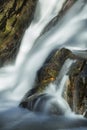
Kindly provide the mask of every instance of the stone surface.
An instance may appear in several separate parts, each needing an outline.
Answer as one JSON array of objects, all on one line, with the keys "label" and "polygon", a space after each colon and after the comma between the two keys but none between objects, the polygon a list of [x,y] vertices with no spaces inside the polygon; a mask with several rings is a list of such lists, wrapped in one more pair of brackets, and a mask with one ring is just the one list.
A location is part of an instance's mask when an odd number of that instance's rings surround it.
[{"label": "stone surface", "polygon": [[83,114],[87,108],[87,61],[85,60],[78,60],[78,58],[75,64],[74,63],[70,71],[68,84],[67,91],[67,100],[69,104],[72,109],[72,110],[78,114]]},{"label": "stone surface", "polygon": [[0,1],[0,66],[1,66],[6,63],[10,61],[14,60],[15,56],[16,57],[21,40],[25,30],[28,26],[33,18],[33,16],[35,8],[37,1],[38,0],[7,0],[5,0]]}]

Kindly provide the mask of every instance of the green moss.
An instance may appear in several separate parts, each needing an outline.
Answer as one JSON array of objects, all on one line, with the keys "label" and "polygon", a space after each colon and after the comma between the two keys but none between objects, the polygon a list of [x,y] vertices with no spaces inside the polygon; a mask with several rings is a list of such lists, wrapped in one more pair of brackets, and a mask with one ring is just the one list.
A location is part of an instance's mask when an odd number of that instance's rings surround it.
[{"label": "green moss", "polygon": [[16,7],[16,11],[20,9],[22,6],[24,1],[20,0],[18,0]]},{"label": "green moss", "polygon": [[4,13],[0,13],[0,22],[1,22],[4,16]]},{"label": "green moss", "polygon": [[6,30],[4,30],[8,32],[9,31],[10,32],[12,30],[14,22],[16,21],[16,15],[13,15],[12,17],[7,20],[6,26]]}]

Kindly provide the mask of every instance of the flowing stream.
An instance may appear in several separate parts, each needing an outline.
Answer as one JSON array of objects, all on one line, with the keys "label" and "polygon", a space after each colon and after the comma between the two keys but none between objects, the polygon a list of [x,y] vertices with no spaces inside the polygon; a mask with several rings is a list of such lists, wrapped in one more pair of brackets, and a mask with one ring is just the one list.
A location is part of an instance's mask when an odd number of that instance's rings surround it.
[{"label": "flowing stream", "polygon": [[[87,57],[87,4],[87,0],[78,0],[56,24],[54,27],[50,28],[50,30],[42,35],[41,35],[44,29],[47,25],[60,11],[63,5],[66,0],[38,0],[36,10],[33,21],[29,27],[26,31],[23,37],[19,52],[14,65],[9,65],[4,67],[0,69],[0,130],[64,130],[87,130],[87,120],[80,115],[76,115],[70,110],[69,106],[66,102],[62,97],[62,93],[64,89],[65,83],[68,77],[67,78],[66,74],[69,68],[73,61],[68,60],[64,65],[61,71],[54,84],[50,84],[47,90],[45,90],[45,93],[49,93],[53,96],[52,100],[47,100],[43,110],[45,113],[41,112],[43,113],[32,112],[26,109],[19,108],[19,104],[25,93],[31,89],[34,83],[37,72],[43,64],[46,59],[52,50],[56,48],[60,48],[64,47],[68,48],[74,52],[75,53],[82,56],[83,57]],[[58,116],[50,115],[46,114],[47,110],[49,111],[50,107],[51,107],[52,103],[58,104],[55,106],[58,106],[60,110],[63,109],[64,113],[64,114]],[[36,103],[35,110],[40,105],[38,104],[47,98],[46,97],[41,99]],[[42,104],[42,108],[43,106],[45,104]],[[48,97],[47,99],[49,99],[49,95]],[[59,83],[57,82],[60,81]]]}]

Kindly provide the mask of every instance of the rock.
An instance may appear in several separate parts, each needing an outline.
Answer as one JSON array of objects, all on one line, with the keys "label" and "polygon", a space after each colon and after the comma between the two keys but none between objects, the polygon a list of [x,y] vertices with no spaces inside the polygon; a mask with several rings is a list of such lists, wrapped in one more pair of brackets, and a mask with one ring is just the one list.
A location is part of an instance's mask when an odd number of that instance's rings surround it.
[{"label": "rock", "polygon": [[62,49],[53,51],[46,60],[44,64],[37,73],[37,75],[35,83],[32,89],[27,92],[27,93],[23,99],[20,104],[22,105],[20,106],[27,107],[26,102],[28,102],[28,99],[30,99],[29,97],[33,96],[34,95],[43,93],[43,92],[46,88],[49,83],[54,82],[60,71],[66,59],[71,57],[72,59],[73,55],[72,52],[67,49],[63,48]]},{"label": "rock", "polygon": [[2,66],[2,65],[15,59],[16,56],[20,45],[21,40],[25,30],[31,22],[31,21],[33,18],[35,8],[37,1],[38,0],[17,0],[19,1],[15,0],[3,0],[1,1],[0,2],[0,66]]},{"label": "rock", "polygon": [[[62,95],[63,97],[69,105],[72,110],[73,111],[78,114],[83,114],[87,109],[87,60],[83,58],[73,54],[70,50],[63,48],[59,50],[54,50],[49,56],[46,60],[42,67],[40,69],[37,73],[36,80],[34,85],[32,89],[27,92],[27,93],[24,97],[20,104],[21,107],[24,107],[30,109],[28,110],[33,110],[33,107],[32,109],[31,105],[35,105],[35,102],[42,97],[39,97],[45,94],[45,92],[44,90],[48,87],[49,83],[54,82],[55,82],[56,79],[64,63],[67,59],[71,59],[75,60],[67,74],[69,78],[68,79],[67,81],[65,90]],[[54,109],[54,107],[56,105],[53,105],[49,107]],[[43,106],[42,104],[38,104],[41,105],[37,107]],[[37,109],[41,111],[41,109],[39,108]],[[59,110],[59,107],[56,109]],[[47,101],[46,101],[47,103],[48,99],[47,97]],[[50,96],[46,96],[48,97]],[[56,113],[55,111],[54,113]]]},{"label": "rock", "polygon": [[35,94],[31,96],[23,103],[26,103],[22,105],[25,105],[23,107],[35,112],[36,112],[53,115],[63,115],[67,113],[67,112],[71,112],[71,111],[68,104],[67,103],[63,98],[60,98],[58,99],[51,95],[47,94]]},{"label": "rock", "polygon": [[87,61],[85,60],[81,60],[77,59],[76,63],[74,63],[70,71],[69,76],[69,80],[67,90],[67,100],[70,106],[75,113],[79,114],[83,114],[85,111],[87,107]]},{"label": "rock", "polygon": [[86,119],[87,117],[87,110],[86,110],[83,115]]}]

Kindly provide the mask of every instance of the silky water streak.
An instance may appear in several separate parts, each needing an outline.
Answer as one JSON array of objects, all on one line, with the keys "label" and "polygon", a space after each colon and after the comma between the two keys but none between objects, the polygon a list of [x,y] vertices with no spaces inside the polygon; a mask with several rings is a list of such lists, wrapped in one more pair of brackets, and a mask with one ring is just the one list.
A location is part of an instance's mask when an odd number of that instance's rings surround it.
[{"label": "silky water streak", "polygon": [[[75,49],[75,53],[79,51],[83,51],[87,49],[87,28],[86,30],[87,24],[87,0],[77,0],[77,1],[65,15],[62,19],[60,19],[58,23],[56,23],[55,27],[50,28],[50,30],[41,36],[41,34],[48,23],[58,14],[66,0],[38,0],[38,2],[34,18],[30,26],[26,31],[23,37],[19,52],[14,65],[12,65],[6,66],[0,69],[0,130],[54,130],[58,130],[62,129],[73,130],[86,130],[87,128],[87,120],[81,116],[79,114],[78,116],[73,114],[65,115],[54,116],[50,115],[42,114],[35,113],[25,109],[19,108],[18,105],[25,94],[29,89],[31,89],[34,82],[35,78],[37,72],[43,64],[47,57],[54,48],[60,48],[65,47],[70,49],[74,51]],[[61,77],[60,75],[60,84],[58,88],[63,87],[66,80],[66,79],[63,74]],[[80,54],[83,55],[83,53]],[[63,80],[62,78],[63,75]]]}]

